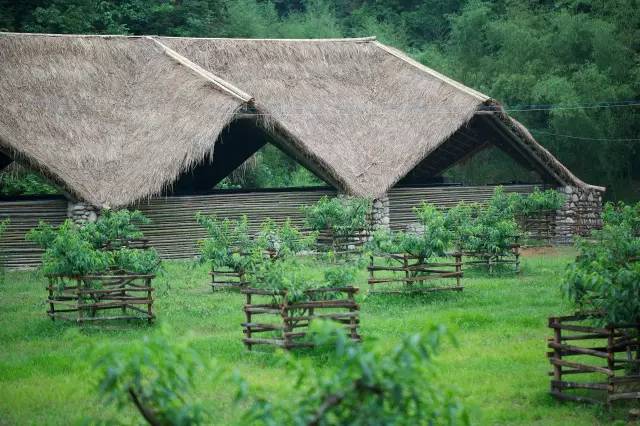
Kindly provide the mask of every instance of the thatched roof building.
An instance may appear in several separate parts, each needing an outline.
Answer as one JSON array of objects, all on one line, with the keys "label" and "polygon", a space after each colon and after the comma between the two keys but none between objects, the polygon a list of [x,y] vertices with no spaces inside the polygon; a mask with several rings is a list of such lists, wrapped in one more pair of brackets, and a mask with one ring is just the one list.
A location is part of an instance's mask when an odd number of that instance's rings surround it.
[{"label": "thatched roof building", "polygon": [[[160,193],[175,184],[185,173],[205,177],[210,188],[254,153],[268,139],[339,190],[356,195],[378,197],[402,179],[419,179],[437,176],[452,165],[492,143],[501,147],[526,167],[538,171],[545,181],[559,185],[598,190],[579,180],[491,98],[435,72],[372,38],[329,40],[261,40],[104,36],[70,36],[15,34],[0,34],[0,169],[14,159],[38,169],[71,194],[98,207],[127,205]],[[268,137],[255,139],[256,132]]]}]

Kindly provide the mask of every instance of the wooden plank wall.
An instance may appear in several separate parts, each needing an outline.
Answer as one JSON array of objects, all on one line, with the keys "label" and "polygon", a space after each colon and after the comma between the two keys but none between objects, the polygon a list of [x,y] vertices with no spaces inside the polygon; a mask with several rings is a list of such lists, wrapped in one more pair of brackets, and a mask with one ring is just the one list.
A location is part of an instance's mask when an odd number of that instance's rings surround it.
[{"label": "wooden plank wall", "polygon": [[52,197],[40,199],[26,199],[14,201],[0,201],[0,221],[8,218],[10,223],[4,235],[0,240],[0,254],[4,259],[4,265],[8,268],[32,267],[39,264],[42,252],[37,246],[25,240],[25,234],[42,220],[54,225],[60,225],[67,217],[67,200],[62,197]]},{"label": "wooden plank wall", "polygon": [[[150,200],[133,207],[141,210],[153,223],[142,228],[146,236],[164,259],[178,259],[193,258],[197,252],[196,242],[205,236],[205,232],[195,221],[195,213],[216,214],[220,217],[238,218],[245,213],[248,217],[251,229],[257,230],[261,222],[270,217],[280,222],[289,216],[295,225],[302,226],[303,222],[301,207],[315,202],[324,195],[335,196],[335,191],[328,189],[315,190],[265,191],[209,194],[205,195],[162,197]],[[66,217],[67,202],[62,197],[36,200],[0,201],[0,219],[10,217],[11,223],[4,238],[0,242],[0,249],[5,255],[7,267],[12,268],[38,265],[41,253],[38,248],[24,240],[25,233],[36,225],[40,219],[55,225],[60,224]],[[494,191],[494,186],[467,187],[463,186],[430,187],[393,188],[389,193],[391,226],[396,229],[405,227],[415,221],[412,209],[424,200],[446,207],[461,201],[486,201]],[[505,186],[505,190],[526,193],[533,191],[534,185]]]},{"label": "wooden plank wall", "polygon": [[[485,202],[492,196],[495,186],[441,186],[437,187],[399,187],[394,188],[389,191],[390,217],[390,225],[392,229],[403,229],[408,225],[412,223],[416,223],[415,217],[412,210],[423,201],[426,201],[442,207],[451,207],[461,201],[470,202]],[[529,193],[533,191],[536,185],[504,185],[505,192],[510,192]]]},{"label": "wooden plank wall", "polygon": [[195,216],[197,212],[235,219],[247,214],[251,231],[257,231],[261,223],[268,218],[283,222],[288,216],[296,226],[303,226],[302,206],[312,204],[325,195],[336,195],[334,190],[316,190],[250,192],[155,198],[137,206],[153,223],[143,227],[144,236],[150,239],[151,245],[157,249],[163,258],[175,259],[192,258],[197,254],[196,242],[205,237],[204,229],[196,223]]}]

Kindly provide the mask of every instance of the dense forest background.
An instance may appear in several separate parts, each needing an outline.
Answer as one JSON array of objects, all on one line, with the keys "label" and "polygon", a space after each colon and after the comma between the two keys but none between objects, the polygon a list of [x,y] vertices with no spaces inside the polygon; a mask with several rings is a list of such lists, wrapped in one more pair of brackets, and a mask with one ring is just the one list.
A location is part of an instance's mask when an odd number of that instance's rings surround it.
[{"label": "dense forest background", "polygon": [[[512,115],[529,127],[538,140],[586,182],[608,187],[608,199],[640,199],[640,105],[640,68],[640,0],[329,0],[0,0],[0,31],[123,34],[146,34],[211,37],[275,37],[298,38],[345,37],[375,35],[383,42],[404,50],[423,63],[501,101]],[[246,167],[225,181],[225,185],[266,186],[308,185],[317,182],[306,171],[272,147],[264,150]],[[454,172],[456,178],[477,182],[506,180],[514,173],[512,163],[503,157],[485,153],[479,162]],[[15,185],[31,185],[24,178],[9,179]]]}]

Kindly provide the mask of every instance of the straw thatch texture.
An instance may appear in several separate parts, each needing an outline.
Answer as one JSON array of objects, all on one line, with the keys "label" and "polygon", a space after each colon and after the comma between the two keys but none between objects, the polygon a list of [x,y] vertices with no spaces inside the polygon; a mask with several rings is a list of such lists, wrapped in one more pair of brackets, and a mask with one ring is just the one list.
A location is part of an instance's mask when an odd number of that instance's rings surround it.
[{"label": "straw thatch texture", "polygon": [[[75,196],[98,206],[125,206],[161,192],[187,170],[206,160],[210,161],[220,132],[236,118],[252,118],[280,147],[338,189],[351,194],[373,197],[383,194],[445,142],[455,143],[454,133],[464,130],[478,110],[494,107],[492,119],[509,127],[501,133],[522,147],[522,153],[544,168],[561,184],[585,186],[522,128],[499,110],[490,98],[419,64],[398,51],[370,39],[322,40],[261,40],[0,34],[0,151],[39,169]],[[247,143],[238,147],[243,155],[249,155]]]},{"label": "straw thatch texture", "polygon": [[0,149],[40,169],[76,196],[98,206],[120,206],[159,193],[183,171],[203,159],[206,153],[212,152],[218,133],[232,118],[242,101],[220,91],[209,82],[169,57],[151,40],[143,38],[63,37],[0,34]]},{"label": "straw thatch texture", "polygon": [[357,195],[376,196],[385,192],[442,142],[468,121],[486,98],[463,90],[400,59],[369,41],[313,41],[159,38],[162,42],[206,69],[255,96],[257,106],[270,114],[266,118],[278,124],[287,135],[287,141],[306,154],[310,161],[319,163],[337,183],[342,190]]}]

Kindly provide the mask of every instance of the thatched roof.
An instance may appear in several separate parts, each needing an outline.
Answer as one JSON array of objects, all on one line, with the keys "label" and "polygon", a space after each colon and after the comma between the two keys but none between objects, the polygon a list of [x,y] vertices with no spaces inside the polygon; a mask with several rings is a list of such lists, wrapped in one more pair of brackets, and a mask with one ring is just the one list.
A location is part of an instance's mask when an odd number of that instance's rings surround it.
[{"label": "thatched roof", "polygon": [[[0,151],[38,168],[73,194],[96,205],[122,206],[159,193],[181,174],[214,152],[219,133],[241,113],[258,116],[258,122],[279,139],[286,149],[337,188],[355,195],[376,196],[384,193],[492,101],[488,97],[447,78],[372,39],[316,40],[253,40],[0,34]],[[533,155],[541,155],[562,184],[585,186],[517,124],[512,126]],[[501,123],[510,118],[500,114]]]}]

